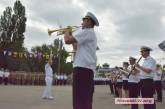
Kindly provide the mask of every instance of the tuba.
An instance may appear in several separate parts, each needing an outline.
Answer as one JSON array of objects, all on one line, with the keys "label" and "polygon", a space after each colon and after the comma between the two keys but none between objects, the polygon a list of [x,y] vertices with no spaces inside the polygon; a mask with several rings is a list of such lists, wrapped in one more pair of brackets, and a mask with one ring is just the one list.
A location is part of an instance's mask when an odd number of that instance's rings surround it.
[{"label": "tuba", "polygon": [[70,32],[75,32],[77,30],[81,27],[83,26],[69,26],[65,28],[56,29],[51,30],[49,28],[48,30],[48,35],[50,36],[52,33],[57,32],[57,37],[59,35],[63,35],[64,34],[64,30],[66,29],[70,29],[72,31]]}]

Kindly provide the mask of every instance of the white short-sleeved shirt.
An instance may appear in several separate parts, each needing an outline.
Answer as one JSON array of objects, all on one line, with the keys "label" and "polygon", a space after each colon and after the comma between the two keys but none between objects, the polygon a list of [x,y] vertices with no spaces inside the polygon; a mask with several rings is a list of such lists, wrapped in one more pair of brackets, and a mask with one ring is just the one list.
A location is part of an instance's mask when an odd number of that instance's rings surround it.
[{"label": "white short-sleeved shirt", "polygon": [[10,74],[8,71],[4,73],[4,77],[8,78]]},{"label": "white short-sleeved shirt", "polygon": [[45,65],[45,69],[46,77],[53,77],[53,71],[50,65],[48,63]]},{"label": "white short-sleeved shirt", "polygon": [[3,77],[4,72],[0,70],[0,77]]},{"label": "white short-sleeved shirt", "polygon": [[128,81],[130,83],[136,83],[140,82],[140,77],[139,73],[138,73],[134,75],[132,74],[130,75]]},{"label": "white short-sleeved shirt", "polygon": [[150,56],[148,56],[148,57],[144,59],[144,61],[142,65],[142,67],[147,68],[152,70],[152,72],[148,73],[147,73],[142,70],[140,70],[140,79],[153,79],[153,76],[156,69],[156,63],[155,59],[154,59]]},{"label": "white short-sleeved shirt", "polygon": [[[129,79],[128,77],[128,82],[131,83],[136,83],[140,82],[140,74],[138,72],[137,74],[133,75],[135,74],[130,74]],[[131,72],[131,68],[129,68],[130,70]],[[138,68],[135,69],[140,70]]]},{"label": "white short-sleeved shirt", "polygon": [[117,82],[123,82],[123,80],[121,79],[117,79]]},{"label": "white short-sleeved shirt", "polygon": [[[123,74],[122,75],[122,80],[128,80],[127,76]],[[129,69],[124,69],[124,71],[127,71]]]},{"label": "white short-sleeved shirt", "polygon": [[97,43],[97,39],[93,28],[88,28],[86,29],[82,29],[79,33],[74,36],[74,37],[76,40],[78,44],[78,45],[74,61],[73,66],[74,67],[79,67],[88,68],[94,70],[96,69],[96,63],[97,59],[96,54]]},{"label": "white short-sleeved shirt", "polygon": [[162,74],[162,70],[156,70],[156,72],[154,74],[154,81],[161,81]]}]

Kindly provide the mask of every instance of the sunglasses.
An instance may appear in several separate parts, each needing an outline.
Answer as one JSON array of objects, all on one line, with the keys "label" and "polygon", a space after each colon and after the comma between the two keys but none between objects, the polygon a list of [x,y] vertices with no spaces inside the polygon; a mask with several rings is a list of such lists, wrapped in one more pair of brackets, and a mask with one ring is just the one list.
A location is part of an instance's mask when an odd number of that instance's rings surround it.
[{"label": "sunglasses", "polygon": [[87,19],[88,20],[92,19],[88,17],[85,17],[81,19],[83,20],[83,21]]}]

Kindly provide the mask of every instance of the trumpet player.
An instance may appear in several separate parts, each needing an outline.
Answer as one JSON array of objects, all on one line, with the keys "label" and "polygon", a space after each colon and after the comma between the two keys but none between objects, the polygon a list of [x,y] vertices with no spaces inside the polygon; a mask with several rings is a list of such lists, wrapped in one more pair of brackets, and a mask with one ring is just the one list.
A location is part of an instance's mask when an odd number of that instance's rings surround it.
[{"label": "trumpet player", "polygon": [[[144,59],[144,60],[142,64],[143,65],[135,64],[135,67],[139,69],[140,71],[140,76],[141,92],[142,98],[153,98],[154,87],[153,76],[154,73],[156,69],[156,63],[155,59],[150,56],[150,51],[152,51],[152,49],[151,48],[146,46],[142,46],[140,50],[141,54]],[[156,105],[154,101],[154,104],[144,104],[144,109],[156,109]]]},{"label": "trumpet player", "polygon": [[73,48],[76,52],[74,59],[73,68],[74,66],[73,75],[73,109],[92,109],[92,103],[94,88],[94,79],[93,81],[94,74],[96,67],[96,63],[97,59],[96,55],[97,41],[96,35],[94,30],[94,26],[99,26],[99,23],[97,19],[93,13],[89,12],[88,12],[84,18],[82,18],[82,28],[83,28],[78,34],[74,35],[72,33],[70,29],[65,29],[64,35],[64,39],[66,44],[72,44],[73,46]]}]

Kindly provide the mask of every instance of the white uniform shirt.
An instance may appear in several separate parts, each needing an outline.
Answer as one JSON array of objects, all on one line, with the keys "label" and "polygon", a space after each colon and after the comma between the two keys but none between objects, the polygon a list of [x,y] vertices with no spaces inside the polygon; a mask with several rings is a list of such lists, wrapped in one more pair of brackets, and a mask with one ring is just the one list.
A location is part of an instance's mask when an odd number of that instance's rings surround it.
[{"label": "white uniform shirt", "polygon": [[5,73],[4,71],[4,77],[7,78],[8,78],[10,74],[7,70]]},{"label": "white uniform shirt", "polygon": [[4,73],[4,72],[0,70],[0,77],[3,77]]},{"label": "white uniform shirt", "polygon": [[148,57],[144,59],[144,61],[142,65],[142,67],[147,68],[153,70],[149,73],[147,73],[142,70],[140,70],[140,79],[153,79],[153,75],[156,69],[156,63],[155,59],[154,59],[150,56],[148,56]]},{"label": "white uniform shirt", "polygon": [[96,69],[96,63],[97,59],[96,54],[97,43],[97,39],[93,28],[89,28],[91,29],[82,29],[78,34],[74,36],[78,44],[78,45],[74,61],[73,66],[74,67],[79,67],[88,68],[94,70]]},{"label": "white uniform shirt", "polygon": [[123,80],[121,79],[117,79],[117,82],[123,82]]},{"label": "white uniform shirt", "polygon": [[154,74],[154,81],[161,81],[162,72],[161,68],[160,70],[156,70],[156,72]]},{"label": "white uniform shirt", "polygon": [[64,76],[64,80],[67,80],[67,76],[65,74]]},{"label": "white uniform shirt", "polygon": [[52,79],[53,75],[53,71],[50,65],[48,63],[45,65],[45,69],[46,77],[51,77]]},{"label": "white uniform shirt", "polygon": [[[122,80],[128,80],[127,76],[123,74],[122,75]],[[124,71],[127,71],[127,69],[125,70],[124,68]]]},{"label": "white uniform shirt", "polygon": [[[128,82],[132,83],[136,83],[140,82],[140,73],[135,73],[137,74],[130,74],[129,79],[128,77]],[[131,67],[129,67],[130,72],[131,71]],[[135,69],[140,70],[138,68]]]}]

